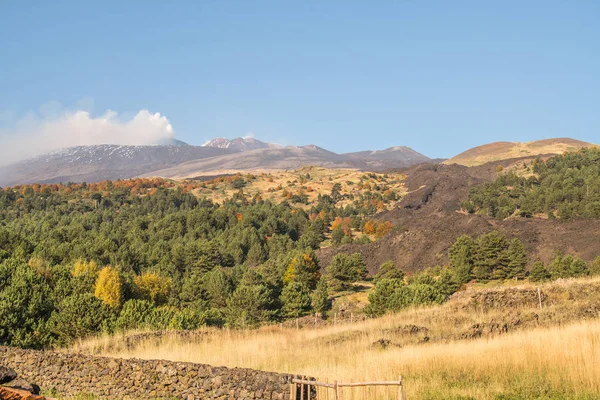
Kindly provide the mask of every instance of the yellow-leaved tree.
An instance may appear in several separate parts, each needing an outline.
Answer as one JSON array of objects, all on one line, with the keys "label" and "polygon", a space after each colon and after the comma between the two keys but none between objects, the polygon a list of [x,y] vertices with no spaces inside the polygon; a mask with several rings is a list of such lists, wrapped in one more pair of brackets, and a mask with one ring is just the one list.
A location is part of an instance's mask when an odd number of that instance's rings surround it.
[{"label": "yellow-leaved tree", "polygon": [[318,260],[313,251],[309,252],[298,252],[292,256],[290,261],[287,266],[283,279],[283,283],[286,285],[292,282],[299,282],[304,284],[312,290],[316,287],[316,284],[320,278],[320,269]]},{"label": "yellow-leaved tree", "polygon": [[122,281],[119,272],[113,266],[106,266],[99,272],[95,287],[95,295],[96,297],[112,307],[116,307],[120,306],[122,294]]},{"label": "yellow-leaved tree", "polygon": [[165,300],[171,290],[172,282],[170,278],[161,277],[159,274],[152,272],[146,272],[141,275],[134,277],[134,283],[141,295],[157,303],[159,303]]},{"label": "yellow-leaved tree", "polygon": [[98,272],[98,267],[97,263],[93,260],[89,262],[81,259],[80,259],[75,262],[72,272],[72,277],[87,276],[97,276]]}]

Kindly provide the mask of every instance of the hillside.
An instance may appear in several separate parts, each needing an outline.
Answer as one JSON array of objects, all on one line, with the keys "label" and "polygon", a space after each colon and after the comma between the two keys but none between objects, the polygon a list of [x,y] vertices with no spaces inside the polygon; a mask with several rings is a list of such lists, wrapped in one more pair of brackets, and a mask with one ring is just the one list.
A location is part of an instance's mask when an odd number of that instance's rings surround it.
[{"label": "hillside", "polygon": [[183,163],[170,168],[149,172],[143,176],[150,177],[161,177],[175,179],[192,178],[203,175],[212,175],[242,171],[287,170],[301,168],[305,166],[315,166],[329,168],[352,168],[361,170],[378,171],[409,166],[430,161],[430,159],[406,147],[393,148],[382,151],[369,151],[346,154],[338,154],[314,145],[305,146],[289,146],[282,148],[271,147],[220,156],[207,159],[197,160]]},{"label": "hillside", "polygon": [[473,167],[454,165],[422,165],[402,170],[407,177],[404,183],[406,194],[395,209],[379,214],[377,220],[392,222],[397,232],[371,244],[348,244],[340,247],[321,249],[318,254],[323,263],[328,263],[336,253],[345,252],[358,252],[362,254],[371,272],[375,273],[384,262],[392,259],[400,268],[411,271],[448,263],[447,250],[458,237],[464,234],[474,236],[495,230],[522,240],[532,263],[538,259],[548,263],[556,250],[580,256],[587,261],[593,260],[598,254],[597,244],[600,240],[600,228],[595,218],[581,218],[564,220],[556,219],[518,217],[501,220],[482,214],[469,214],[462,209],[462,202],[468,199],[470,190],[495,180],[499,173],[498,166],[508,167],[514,164],[514,160],[504,160]]},{"label": "hillside", "polygon": [[153,171],[143,175],[175,179],[191,178],[205,174],[212,175],[234,171],[251,171],[296,169],[308,165],[327,167],[350,168],[354,166],[347,162],[344,157],[316,146],[289,146],[284,148],[272,148],[251,150],[243,153],[230,154],[199,160],[190,161],[165,169]]},{"label": "hillside", "polygon": [[444,164],[456,164],[468,166],[475,166],[482,165],[489,162],[531,156],[560,154],[570,151],[575,151],[581,148],[596,146],[593,144],[569,138],[554,138],[523,143],[517,142],[498,142],[487,144],[470,149],[451,158],[445,161]]},{"label": "hillside", "polygon": [[[352,169],[313,167],[304,167],[297,170],[272,170],[259,173],[234,174],[203,180],[194,186],[201,186],[191,192],[199,198],[208,199],[214,202],[221,203],[235,197],[241,189],[247,198],[258,198],[276,203],[287,201],[296,206],[307,210],[318,205],[318,200],[320,196],[331,194],[337,185],[342,198],[338,203],[339,207],[352,204],[352,199],[360,197],[361,193],[365,191],[367,184],[371,188],[371,192],[399,199],[405,194],[404,182],[405,176],[399,173],[382,174],[378,173],[367,173]],[[395,206],[396,200],[385,204],[385,209],[391,209]]]}]

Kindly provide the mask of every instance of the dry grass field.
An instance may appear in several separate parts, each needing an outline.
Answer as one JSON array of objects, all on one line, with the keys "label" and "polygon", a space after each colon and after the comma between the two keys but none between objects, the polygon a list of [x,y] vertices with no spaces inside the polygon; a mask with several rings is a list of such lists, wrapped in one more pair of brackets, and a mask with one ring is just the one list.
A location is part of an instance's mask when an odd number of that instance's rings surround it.
[{"label": "dry grass field", "polygon": [[[539,309],[538,288],[527,284],[510,287],[468,289],[441,306],[408,310],[376,319],[334,325],[332,320],[316,329],[309,324],[300,329],[272,326],[249,331],[208,329],[190,337],[169,333],[136,341],[125,340],[129,335],[95,338],[80,343],[65,351],[81,352],[129,358],[165,359],[302,374],[332,381],[397,380],[401,374],[405,380],[407,399],[600,399],[600,279],[579,279],[545,284],[541,286],[543,309]],[[344,399],[394,398],[394,390],[364,391],[360,388],[345,392]]]},{"label": "dry grass field", "polygon": [[[403,183],[405,176],[397,173],[384,174],[363,172],[352,169],[335,169],[319,167],[305,167],[300,169],[288,171],[280,170],[262,171],[237,175],[246,181],[242,189],[245,195],[251,198],[259,196],[263,199],[279,203],[296,195],[306,196],[308,204],[296,203],[297,207],[308,208],[315,203],[319,194],[330,194],[335,184],[340,184],[342,195],[353,195],[357,196],[368,191],[384,193],[389,190],[395,194],[398,199],[407,192]],[[221,204],[226,199],[231,198],[240,190],[230,183],[231,179],[224,179],[216,179],[203,183],[201,188],[196,189],[192,192],[198,197],[210,199]],[[352,203],[351,199],[345,199],[338,204],[345,205]],[[386,203],[386,208],[392,208],[395,202]]]}]

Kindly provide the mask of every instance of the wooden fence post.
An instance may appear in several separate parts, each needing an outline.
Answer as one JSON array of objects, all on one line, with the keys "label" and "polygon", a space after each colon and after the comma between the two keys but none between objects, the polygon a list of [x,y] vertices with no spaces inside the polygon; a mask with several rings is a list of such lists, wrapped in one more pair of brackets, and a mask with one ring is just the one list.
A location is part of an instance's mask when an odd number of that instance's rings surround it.
[{"label": "wooden fence post", "polygon": [[293,383],[293,381],[290,385],[290,396],[291,400],[296,400],[297,387],[296,383]]},{"label": "wooden fence post", "polygon": [[338,393],[338,385],[337,380],[334,380],[334,400],[339,400]]},{"label": "wooden fence post", "polygon": [[403,380],[401,375],[399,378],[398,395],[398,400],[405,400],[404,396],[403,385]]}]

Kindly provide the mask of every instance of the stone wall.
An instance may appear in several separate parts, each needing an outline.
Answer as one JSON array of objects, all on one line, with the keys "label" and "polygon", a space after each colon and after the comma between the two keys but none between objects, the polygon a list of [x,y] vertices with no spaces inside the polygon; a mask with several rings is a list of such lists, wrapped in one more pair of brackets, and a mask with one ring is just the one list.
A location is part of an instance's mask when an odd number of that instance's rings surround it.
[{"label": "stone wall", "polygon": [[274,399],[290,400],[290,389],[291,375],[236,368],[215,367],[199,364],[153,360],[125,359],[116,359],[83,355],[17,349],[8,347],[0,347],[0,364],[13,368],[21,378],[37,384],[44,391],[56,390],[59,394],[66,396],[78,394],[93,394],[102,399],[239,399]]}]

